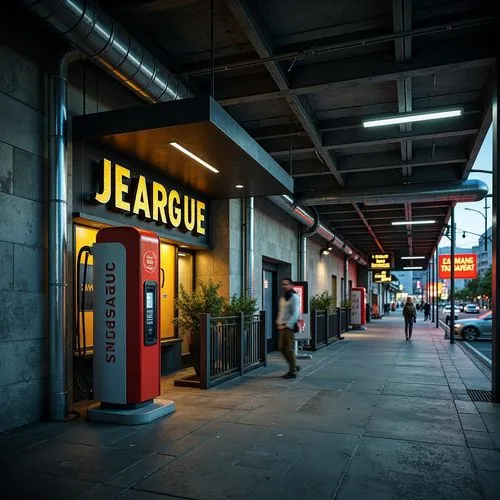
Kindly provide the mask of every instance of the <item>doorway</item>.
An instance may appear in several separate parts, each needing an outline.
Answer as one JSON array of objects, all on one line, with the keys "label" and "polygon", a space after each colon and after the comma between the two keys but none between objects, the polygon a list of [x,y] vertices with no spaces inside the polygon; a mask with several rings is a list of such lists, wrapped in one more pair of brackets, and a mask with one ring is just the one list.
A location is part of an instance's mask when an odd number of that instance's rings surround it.
[{"label": "doorway", "polygon": [[263,309],[266,313],[266,324],[267,346],[268,353],[277,350],[278,346],[278,338],[274,323],[274,319],[277,312],[277,272],[275,271],[263,269]]}]

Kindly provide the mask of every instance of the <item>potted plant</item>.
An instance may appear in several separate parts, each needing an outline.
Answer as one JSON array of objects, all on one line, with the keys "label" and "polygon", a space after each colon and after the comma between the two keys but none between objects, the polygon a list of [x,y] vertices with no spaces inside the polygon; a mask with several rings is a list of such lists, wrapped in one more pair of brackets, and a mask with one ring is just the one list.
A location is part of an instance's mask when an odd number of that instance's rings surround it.
[{"label": "potted plant", "polygon": [[194,369],[198,378],[200,373],[200,318],[201,314],[208,313],[215,317],[221,316],[225,307],[226,299],[219,294],[222,283],[215,283],[211,280],[208,282],[199,281],[195,290],[189,295],[181,285],[178,297],[176,301],[176,305],[178,312],[178,317],[174,320],[177,326],[185,330],[189,336],[189,347]]},{"label": "potted plant", "polygon": [[312,296],[310,300],[310,309],[324,310],[328,312],[334,309],[336,305],[335,302],[336,302],[334,297],[326,291],[321,292],[323,293],[317,294]]},{"label": "potted plant", "polygon": [[241,296],[233,295],[225,305],[223,315],[230,317],[239,316],[242,312],[245,317],[244,326],[243,324],[244,331],[242,332],[244,336],[245,358],[246,358],[249,351],[249,346],[250,338],[248,334],[252,321],[252,317],[258,310],[257,305],[257,299],[246,296]]}]

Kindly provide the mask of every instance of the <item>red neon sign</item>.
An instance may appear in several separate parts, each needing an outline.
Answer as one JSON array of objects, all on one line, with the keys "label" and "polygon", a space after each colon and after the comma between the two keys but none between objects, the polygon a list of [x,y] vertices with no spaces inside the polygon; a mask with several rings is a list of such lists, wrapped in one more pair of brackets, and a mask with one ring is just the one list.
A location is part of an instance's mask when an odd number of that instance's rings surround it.
[{"label": "red neon sign", "polygon": [[[456,254],[454,260],[455,279],[472,279],[477,278],[477,254]],[[439,255],[439,279],[451,279],[451,255],[447,254]]]}]

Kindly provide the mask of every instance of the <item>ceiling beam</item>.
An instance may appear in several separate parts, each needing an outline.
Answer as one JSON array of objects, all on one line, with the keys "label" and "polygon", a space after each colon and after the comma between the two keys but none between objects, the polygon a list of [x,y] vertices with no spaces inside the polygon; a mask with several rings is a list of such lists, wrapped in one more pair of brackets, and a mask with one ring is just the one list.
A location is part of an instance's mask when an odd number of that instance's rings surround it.
[{"label": "ceiling beam", "polygon": [[[473,39],[455,40],[429,46],[428,50],[422,50],[408,62],[398,62],[384,54],[372,54],[368,56],[353,57],[306,66],[301,66],[300,71],[296,71],[287,89],[280,88],[278,92],[256,93],[249,90],[248,83],[244,88],[226,87],[218,86],[223,91],[218,94],[218,102],[224,106],[242,104],[269,99],[283,98],[313,93],[328,92],[344,87],[368,85],[390,81],[395,81],[399,78],[433,75],[442,72],[446,73],[462,69],[471,69],[479,67],[490,66],[494,63],[494,43],[486,37]],[[236,2],[241,3],[242,0],[226,0],[230,3]],[[246,78],[250,83],[252,78]]]},{"label": "ceiling beam", "polygon": [[[321,134],[318,128],[317,121],[304,98],[298,95],[290,95],[290,91],[288,78],[277,61],[271,61],[264,64],[280,91],[284,93],[287,102],[295,116],[307,133],[323,163],[327,166],[339,185],[343,186],[344,182],[330,153],[323,148]],[[246,0],[226,0],[226,2],[257,53],[262,58],[272,57],[276,45],[273,37],[259,11],[257,6]]]},{"label": "ceiling beam", "polygon": [[453,147],[437,147],[433,152],[432,148],[426,149],[418,149],[414,151],[412,160],[407,162],[402,161],[398,152],[391,152],[366,155],[352,155],[339,158],[339,170],[343,173],[357,173],[367,171],[379,171],[399,169],[405,164],[414,168],[426,166],[435,166],[439,165],[463,163],[467,162],[468,156],[465,148]]},{"label": "ceiling beam", "polygon": [[[447,120],[443,120],[425,124],[419,124],[418,130],[416,126],[409,132],[402,132],[396,128],[382,127],[378,130],[361,128],[350,130],[344,130],[336,132],[328,132],[323,134],[323,148],[327,150],[336,150],[352,149],[398,142],[404,139],[410,139],[416,141],[473,135],[477,133],[481,125],[481,120],[474,115]],[[273,141],[264,141],[260,144],[274,157],[289,156],[289,150],[273,149]],[[296,148],[293,153],[306,153],[313,152],[316,148],[308,147]]]}]

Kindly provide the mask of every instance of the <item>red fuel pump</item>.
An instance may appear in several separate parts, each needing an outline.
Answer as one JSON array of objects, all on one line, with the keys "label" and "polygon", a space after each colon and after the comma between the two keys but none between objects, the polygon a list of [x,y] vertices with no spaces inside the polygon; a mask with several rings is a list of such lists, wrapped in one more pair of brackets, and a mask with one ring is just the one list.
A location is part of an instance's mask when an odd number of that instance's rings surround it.
[{"label": "red fuel pump", "polygon": [[[92,419],[118,422],[129,410],[129,417],[138,415],[137,408],[146,408],[145,413],[157,410],[159,403],[153,404],[154,398],[160,395],[160,303],[159,299],[160,281],[160,241],[155,233],[131,227],[111,227],[100,230],[97,235],[97,243],[91,248],[94,261],[94,398],[101,401],[101,406],[88,412]],[[151,418],[151,414],[145,419],[130,418],[125,423],[145,423],[166,413]],[[120,417],[112,419],[111,414]]]}]

